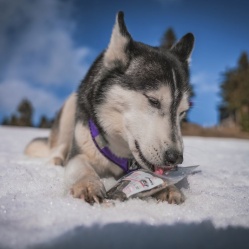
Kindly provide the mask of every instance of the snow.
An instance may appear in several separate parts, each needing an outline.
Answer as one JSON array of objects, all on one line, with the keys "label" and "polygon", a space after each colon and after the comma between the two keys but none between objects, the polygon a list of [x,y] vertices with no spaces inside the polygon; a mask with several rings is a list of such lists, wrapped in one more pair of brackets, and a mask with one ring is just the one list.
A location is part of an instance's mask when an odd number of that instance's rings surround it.
[{"label": "snow", "polygon": [[[77,248],[84,244],[105,248],[126,248],[130,246],[147,248],[157,244],[162,246],[166,243],[171,246],[174,241],[179,246],[186,246],[185,241],[192,248],[194,242],[189,238],[194,235],[199,237],[198,242],[203,243],[214,243],[218,238],[229,247],[231,240],[238,237],[242,247],[248,243],[249,232],[249,140],[190,137],[185,137],[185,165],[191,165],[200,164],[200,173],[189,176],[187,180],[183,180],[179,185],[187,198],[186,202],[179,206],[166,203],[157,203],[152,199],[145,201],[136,199],[123,202],[116,201],[114,206],[89,205],[81,200],[72,198],[69,194],[65,192],[63,179],[64,171],[62,167],[49,165],[45,159],[30,159],[23,155],[24,146],[33,138],[40,136],[47,136],[49,131],[40,129],[0,127],[0,248],[68,248],[73,245]],[[114,179],[105,179],[104,183],[108,189],[114,184]],[[178,234],[183,240],[178,240]]]}]

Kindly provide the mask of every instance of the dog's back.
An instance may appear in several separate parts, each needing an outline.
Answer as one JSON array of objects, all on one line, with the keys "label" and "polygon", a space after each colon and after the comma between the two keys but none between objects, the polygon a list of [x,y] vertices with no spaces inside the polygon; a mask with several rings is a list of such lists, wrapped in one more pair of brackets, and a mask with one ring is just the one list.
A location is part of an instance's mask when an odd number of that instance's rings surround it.
[{"label": "dog's back", "polygon": [[67,100],[57,115],[51,129],[50,136],[47,138],[36,138],[29,143],[25,149],[25,154],[31,157],[50,157],[50,163],[57,165],[64,165],[66,159],[70,149],[71,143],[73,136],[75,116],[76,108],[77,94],[73,93]]}]

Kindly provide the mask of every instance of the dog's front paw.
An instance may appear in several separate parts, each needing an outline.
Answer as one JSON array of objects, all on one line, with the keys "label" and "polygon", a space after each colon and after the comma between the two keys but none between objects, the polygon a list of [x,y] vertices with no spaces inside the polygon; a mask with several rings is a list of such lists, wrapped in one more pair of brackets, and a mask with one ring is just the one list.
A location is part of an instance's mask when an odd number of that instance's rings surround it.
[{"label": "dog's front paw", "polygon": [[96,203],[100,203],[105,199],[106,195],[106,191],[104,186],[102,182],[96,177],[89,177],[89,176],[81,179],[74,184],[71,189],[71,193],[73,196],[73,197],[82,199],[91,204]]},{"label": "dog's front paw", "polygon": [[159,201],[166,201],[171,204],[180,204],[184,202],[185,201],[185,197],[181,191],[176,187],[174,185],[170,185],[172,186],[169,186],[153,196]]}]

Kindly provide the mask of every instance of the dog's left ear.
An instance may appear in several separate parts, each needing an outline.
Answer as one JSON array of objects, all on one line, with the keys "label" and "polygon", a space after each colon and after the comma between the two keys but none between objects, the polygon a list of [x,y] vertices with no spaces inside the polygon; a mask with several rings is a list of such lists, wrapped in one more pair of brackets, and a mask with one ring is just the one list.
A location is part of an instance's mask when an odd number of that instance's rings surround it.
[{"label": "dog's left ear", "polygon": [[184,62],[188,61],[189,63],[190,58],[194,45],[194,41],[195,39],[193,34],[192,33],[188,33],[179,40],[170,50],[173,53],[180,59],[180,61]]},{"label": "dog's left ear", "polygon": [[111,39],[108,47],[104,54],[104,65],[109,68],[120,66],[120,65],[124,67],[128,64],[129,60],[128,48],[131,43],[132,39],[126,27],[124,20],[124,13],[120,11],[117,15],[116,17],[116,21],[113,29]]}]

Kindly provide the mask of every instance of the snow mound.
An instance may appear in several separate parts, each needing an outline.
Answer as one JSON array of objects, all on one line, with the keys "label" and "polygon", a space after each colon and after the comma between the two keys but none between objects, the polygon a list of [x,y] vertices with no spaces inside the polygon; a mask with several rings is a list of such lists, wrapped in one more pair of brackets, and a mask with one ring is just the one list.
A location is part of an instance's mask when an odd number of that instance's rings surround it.
[{"label": "snow mound", "polygon": [[[0,148],[0,246],[11,248],[25,248],[52,241],[66,234],[66,238],[70,238],[73,232],[80,227],[88,234],[92,233],[100,234],[101,227],[107,227],[114,231],[118,229],[129,233],[130,229],[136,231],[140,230],[139,226],[147,227],[142,234],[147,237],[151,227],[159,229],[182,224],[187,227],[194,223],[198,231],[198,225],[209,223],[215,229],[231,228],[239,227],[248,234],[249,222],[249,140],[184,137],[185,147],[185,165],[191,165],[200,164],[201,173],[192,175],[180,183],[181,188],[187,198],[186,202],[179,206],[165,203],[158,203],[154,200],[144,201],[136,199],[125,202],[115,202],[115,207],[105,207],[97,205],[91,206],[78,199],[74,199],[64,191],[63,177],[64,173],[64,168],[50,165],[43,159],[31,159],[24,156],[23,151],[25,146],[33,137],[48,136],[48,130],[42,130],[27,128],[12,128],[0,127],[0,135],[1,139]],[[108,189],[114,183],[114,179],[105,179],[104,182]],[[119,237],[116,232],[117,241]]]}]

